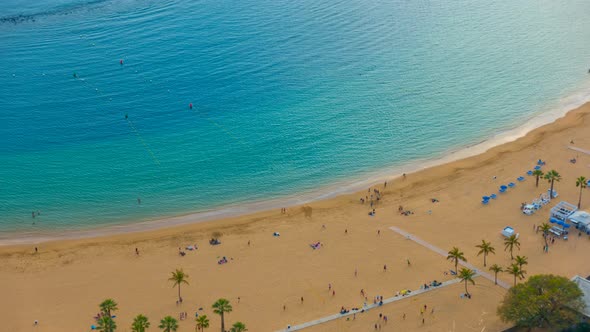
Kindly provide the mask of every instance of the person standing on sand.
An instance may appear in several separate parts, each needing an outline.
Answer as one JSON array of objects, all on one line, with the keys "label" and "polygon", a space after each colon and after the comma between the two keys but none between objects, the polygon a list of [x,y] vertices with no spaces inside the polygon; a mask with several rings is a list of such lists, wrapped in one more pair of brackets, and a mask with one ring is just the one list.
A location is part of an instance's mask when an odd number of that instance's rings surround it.
[{"label": "person standing on sand", "polygon": [[136,255],[139,256],[139,251],[137,247],[136,246],[135,251]]},{"label": "person standing on sand", "polygon": [[302,296],[301,299],[300,298],[302,305],[304,301],[304,299]]},{"label": "person standing on sand", "polygon": [[35,254],[38,253],[38,248],[37,247],[33,248],[35,249]]},{"label": "person standing on sand", "polygon": [[407,260],[407,265],[410,266],[411,266],[411,263],[408,257]]},{"label": "person standing on sand", "polygon": [[388,271],[387,270],[387,266],[385,264],[383,267],[384,272]]}]

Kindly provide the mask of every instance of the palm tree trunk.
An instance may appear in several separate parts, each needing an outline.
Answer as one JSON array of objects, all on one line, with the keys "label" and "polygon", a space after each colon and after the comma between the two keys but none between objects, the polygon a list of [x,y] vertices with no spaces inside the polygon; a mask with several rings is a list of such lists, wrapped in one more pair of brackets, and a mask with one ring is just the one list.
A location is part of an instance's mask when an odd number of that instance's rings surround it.
[{"label": "palm tree trunk", "polygon": [[181,303],[181,289],[180,289],[181,287],[179,282],[178,287],[178,293],[179,303]]},{"label": "palm tree trunk", "polygon": [[515,259],[513,257],[513,247],[510,248],[511,260]]},{"label": "palm tree trunk", "polygon": [[487,255],[488,254],[484,253],[484,267],[486,267],[486,259]]},{"label": "palm tree trunk", "polygon": [[456,258],[455,261],[455,273],[459,272],[458,271],[458,258]]},{"label": "palm tree trunk", "polygon": [[578,209],[582,208],[581,207],[581,204],[582,190],[583,187],[581,183],[580,188],[580,192],[578,205]]},{"label": "palm tree trunk", "polygon": [[224,315],[222,311],[221,313],[221,332],[225,332],[224,323]]},{"label": "palm tree trunk", "polygon": [[465,290],[466,294],[469,294],[467,288],[467,280],[465,280]]},{"label": "palm tree trunk", "polygon": [[539,176],[537,174],[536,179],[536,187],[538,187],[539,180]]},{"label": "palm tree trunk", "polygon": [[497,285],[497,272],[495,272],[495,285]]},{"label": "palm tree trunk", "polygon": [[514,275],[514,286],[516,286],[516,275]]},{"label": "palm tree trunk", "polygon": [[555,198],[553,196],[553,194],[554,181],[552,178],[551,182],[550,193],[550,199],[551,199]]}]

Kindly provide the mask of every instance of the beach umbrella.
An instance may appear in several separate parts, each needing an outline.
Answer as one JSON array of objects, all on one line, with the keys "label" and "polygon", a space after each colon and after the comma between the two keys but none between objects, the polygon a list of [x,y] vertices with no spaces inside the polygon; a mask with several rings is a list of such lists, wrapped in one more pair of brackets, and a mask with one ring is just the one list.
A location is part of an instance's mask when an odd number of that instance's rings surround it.
[{"label": "beach umbrella", "polygon": [[482,199],[484,200],[488,200],[491,198],[488,196],[483,196]]},{"label": "beach umbrella", "polygon": [[550,220],[551,223],[555,223],[559,222],[559,220],[555,218],[551,217]]}]

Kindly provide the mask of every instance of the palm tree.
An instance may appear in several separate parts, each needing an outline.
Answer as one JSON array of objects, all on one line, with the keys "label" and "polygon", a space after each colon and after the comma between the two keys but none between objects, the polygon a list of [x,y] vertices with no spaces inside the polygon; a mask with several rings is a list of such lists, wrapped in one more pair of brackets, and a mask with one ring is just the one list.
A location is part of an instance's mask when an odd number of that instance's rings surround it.
[{"label": "palm tree", "polygon": [[139,314],[139,315],[135,317],[131,327],[132,331],[133,332],[145,332],[147,328],[151,327],[150,326],[150,322],[149,322],[147,317],[141,314]]},{"label": "palm tree", "polygon": [[243,332],[248,331],[244,323],[240,322],[235,322],[230,330],[230,332]]},{"label": "palm tree", "polygon": [[230,313],[232,311],[232,307],[228,300],[223,298],[220,298],[212,305],[213,311],[216,315],[217,314],[221,316],[221,332],[225,332],[224,318],[224,314],[226,313]]},{"label": "palm tree", "polygon": [[117,303],[112,299],[107,299],[98,305],[101,311],[105,316],[111,317],[111,312],[118,310]]},{"label": "palm tree", "polygon": [[491,247],[491,242],[487,242],[484,240],[481,241],[483,242],[479,245],[477,245],[475,246],[481,250],[477,253],[478,256],[482,254],[484,255],[484,268],[486,265],[486,258],[489,253],[495,254],[495,249],[492,245]]},{"label": "palm tree", "polygon": [[160,322],[159,328],[164,332],[172,332],[177,331],[178,327],[178,324],[176,319],[170,316],[165,316]]},{"label": "palm tree", "polygon": [[457,269],[459,260],[467,261],[465,257],[464,258],[464,253],[460,251],[457,247],[453,247],[451,251],[448,252],[447,260],[450,260],[454,262],[455,266],[455,273],[459,272],[458,271]]},{"label": "palm tree", "polygon": [[187,280],[188,276],[188,275],[184,273],[182,269],[176,269],[173,273],[172,271],[172,276],[167,280],[172,281],[173,281],[173,287],[178,286],[178,294],[179,302],[182,302],[181,293],[181,284],[183,283],[188,285],[189,284]]},{"label": "palm tree", "polygon": [[114,332],[116,329],[116,324],[114,320],[109,316],[103,315],[98,319],[97,324],[96,330],[102,332]]},{"label": "palm tree", "polygon": [[475,276],[475,272],[473,270],[466,268],[462,268],[459,273],[458,276],[461,280],[465,282],[465,290],[467,295],[469,295],[469,293],[467,287],[467,283],[468,281],[475,285],[473,278]]},{"label": "palm tree", "polygon": [[549,247],[548,246],[547,238],[549,234],[551,227],[548,223],[544,222],[539,228],[542,232],[545,244],[545,248]]},{"label": "palm tree", "polygon": [[514,263],[508,267],[505,271],[506,272],[514,276],[514,286],[516,286],[516,278],[523,279],[526,272],[520,268],[518,264]]},{"label": "palm tree", "polygon": [[204,328],[208,328],[209,326],[209,320],[207,316],[206,315],[202,315],[196,318],[197,323],[196,326],[197,332],[200,328],[201,331],[204,331]]},{"label": "palm tree", "polygon": [[561,180],[561,176],[560,175],[557,171],[553,170],[550,170],[549,172],[545,174],[544,178],[551,184],[550,191],[550,198],[553,199],[553,194],[554,182],[558,182]]},{"label": "palm tree", "polygon": [[539,179],[539,178],[543,176],[545,174],[540,170],[534,170],[532,174],[533,175],[536,177],[536,187],[538,187]]},{"label": "palm tree", "polygon": [[514,259],[513,254],[513,250],[515,246],[518,249],[520,249],[520,243],[517,236],[516,235],[512,235],[509,237],[504,239],[505,249],[505,251],[509,250],[510,251],[511,259]]},{"label": "palm tree", "polygon": [[576,187],[580,187],[580,192],[579,196],[578,209],[582,208],[581,207],[582,190],[587,187],[587,180],[584,176],[580,176],[576,181]]},{"label": "palm tree", "polygon": [[495,285],[497,285],[497,277],[498,273],[503,272],[503,268],[496,264],[494,264],[488,269],[493,272],[494,272],[495,278]]},{"label": "palm tree", "polygon": [[528,260],[526,256],[518,256],[517,254],[515,261],[515,263],[519,265],[519,268],[523,269],[522,268],[523,265],[527,265],[528,264]]}]

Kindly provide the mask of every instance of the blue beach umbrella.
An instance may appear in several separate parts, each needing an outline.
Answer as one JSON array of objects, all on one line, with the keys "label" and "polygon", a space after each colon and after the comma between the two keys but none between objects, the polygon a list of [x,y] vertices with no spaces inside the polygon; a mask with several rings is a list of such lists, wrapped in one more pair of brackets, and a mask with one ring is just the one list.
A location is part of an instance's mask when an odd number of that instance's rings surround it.
[{"label": "blue beach umbrella", "polygon": [[553,218],[549,218],[551,219],[549,220],[551,223],[555,223],[559,222],[559,220],[555,218],[551,217]]}]

